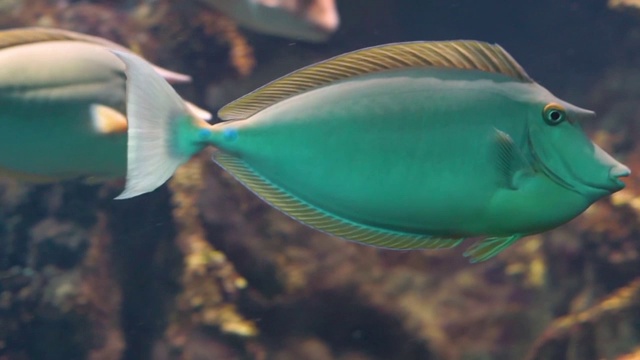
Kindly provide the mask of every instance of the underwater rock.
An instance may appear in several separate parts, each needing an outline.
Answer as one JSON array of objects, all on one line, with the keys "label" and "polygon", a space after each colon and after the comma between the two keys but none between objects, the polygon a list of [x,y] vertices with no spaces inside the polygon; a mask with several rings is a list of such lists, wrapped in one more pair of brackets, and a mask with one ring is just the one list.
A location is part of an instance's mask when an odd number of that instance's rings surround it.
[{"label": "underwater rock", "polygon": [[[610,57],[611,65],[585,93],[585,88],[568,81],[560,66],[551,68],[568,51],[577,57],[581,49],[597,46],[566,31],[558,36],[576,45],[558,52],[553,49],[527,60],[550,72],[531,71],[532,75],[554,78],[599,113],[598,121],[584,126],[598,144],[629,164],[635,174],[627,180],[628,188],[608,201],[600,201],[575,221],[555,231],[521,241],[490,262],[471,266],[458,253],[464,249],[432,252],[384,251],[340,240],[308,229],[267,206],[208,160],[206,155],[182,170],[169,186],[139,200],[113,202],[116,186],[90,187],[73,183],[30,187],[8,180],[0,180],[0,359],[333,359],[350,360],[479,359],[518,359],[532,350],[536,359],[638,359],[638,314],[635,282],[640,275],[640,216],[640,149],[637,144],[640,116],[637,59],[639,46],[636,27],[625,37],[606,37],[612,48],[592,50]],[[197,98],[205,96],[205,89],[225,86],[229,91],[245,92],[293,69],[345,50],[418,36],[403,29],[415,25],[402,16],[413,2],[370,2],[363,17],[361,1],[340,3],[345,22],[332,47],[292,46],[288,42],[262,39],[249,42],[231,20],[194,2],[160,1],[91,1],[24,0],[0,2],[1,26],[46,25],[84,31],[130,45],[150,59],[194,76],[194,87],[178,89]],[[549,14],[551,5],[579,7],[587,3],[541,1],[530,14],[522,12],[513,20],[550,25],[572,20],[563,12]],[[426,24],[449,2],[422,2],[411,18]],[[433,32],[421,27],[420,38],[463,36],[447,27]],[[469,1],[453,11],[478,18],[489,6],[476,7]],[[548,45],[545,33],[532,31],[524,47]],[[542,346],[530,350],[537,338]],[[441,26],[452,21],[442,16]]]},{"label": "underwater rock", "polygon": [[[181,214],[181,209],[189,209],[193,202],[180,208],[179,203],[194,193],[182,188],[176,189],[176,226],[187,228],[186,235],[180,232],[172,246],[174,236],[169,199],[163,191],[145,200],[144,210],[132,210],[127,204],[110,201],[119,187],[109,184],[101,188],[75,184],[31,187],[3,179],[0,189],[0,232],[0,324],[0,356],[58,359],[89,359],[148,358],[154,341],[161,339],[166,328],[169,334],[178,321],[164,323],[178,291],[178,274],[185,263],[184,292],[177,296],[176,319],[187,320],[196,336],[199,328],[221,328],[224,333],[248,338],[255,334],[255,327],[239,315],[233,303],[244,283],[223,255],[189,232],[195,227],[183,222],[191,213]],[[11,11],[0,13],[0,22],[4,27],[30,25],[51,26],[81,31],[115,40],[153,57],[162,57],[168,50],[191,42],[164,32],[148,33],[159,26],[164,29],[175,19],[185,21],[182,25],[190,26],[186,18],[162,16],[151,18],[130,16],[122,8],[107,4],[35,0],[6,5]],[[241,49],[245,43],[233,26],[224,26],[215,20],[201,20],[210,23],[211,43],[224,54],[227,47],[216,43],[217,34],[227,34],[233,49]],[[252,68],[251,49],[236,51],[234,59],[240,73],[248,73]],[[148,221],[159,222],[161,226],[137,228]],[[210,276],[218,276],[218,281],[210,282]],[[154,202],[159,205],[154,208],[145,207]],[[58,350],[44,356],[52,347]],[[185,252],[176,251],[178,243]],[[206,63],[200,62],[200,68],[206,68]],[[185,354],[193,352],[188,345]]]},{"label": "underwater rock", "polygon": [[[25,188],[17,193],[11,188],[16,185],[11,181],[3,183],[3,210],[1,216],[3,225],[0,276],[0,301],[2,309],[0,313],[0,356],[60,359],[84,358],[91,359],[109,359],[118,358],[124,349],[124,342],[119,320],[120,295],[118,286],[113,277],[109,248],[111,240],[106,229],[105,216],[98,211],[90,215],[85,212],[96,199],[90,196],[83,202],[68,196],[73,187],[66,189],[60,186]],[[21,198],[7,196],[11,193],[22,194]],[[52,348],[58,349],[54,354],[49,353]]]},{"label": "underwater rock", "polygon": [[[204,188],[202,173],[203,157],[197,157],[180,168],[170,182],[169,186],[172,192],[173,217],[177,230],[175,240],[184,258],[181,279],[181,288],[175,299],[170,320],[163,338],[155,346],[155,356],[160,357],[163,349],[168,344],[171,349],[170,353],[180,353],[186,360],[198,355],[188,355],[204,344],[193,339],[203,338],[197,334],[208,328],[214,328],[226,336],[250,338],[258,334],[254,323],[245,319],[238,313],[235,303],[240,293],[246,286],[246,280],[239,276],[224,254],[214,249],[206,240],[199,212],[199,197]],[[219,354],[216,358],[227,358]]]},{"label": "underwater rock", "polygon": [[[526,352],[527,346],[544,327],[551,315],[540,316],[541,309],[538,303],[545,293],[545,261],[539,239],[530,239],[489,263],[470,267],[465,259],[455,257],[460,250],[425,252],[404,252],[380,250],[333,238],[304,227],[265,205],[218,169],[212,169],[207,177],[208,191],[202,194],[203,215],[210,240],[224,252],[248,282],[248,291],[241,304],[244,313],[251,318],[260,318],[259,328],[264,347],[283,354],[293,350],[286,346],[273,348],[271,343],[280,344],[300,332],[313,335],[330,344],[336,359],[352,351],[363,351],[368,359],[409,359],[418,358],[457,359],[480,351],[513,356]],[[238,211],[229,212],[231,204],[241,205]],[[513,328],[524,329],[514,333]]]}]

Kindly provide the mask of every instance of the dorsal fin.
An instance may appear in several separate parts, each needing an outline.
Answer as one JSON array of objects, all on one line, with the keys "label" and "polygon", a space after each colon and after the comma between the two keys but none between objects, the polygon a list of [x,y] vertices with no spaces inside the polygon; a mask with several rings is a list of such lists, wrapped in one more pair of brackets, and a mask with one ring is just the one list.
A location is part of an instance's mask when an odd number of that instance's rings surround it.
[{"label": "dorsal fin", "polygon": [[0,49],[2,49],[14,46],[41,42],[56,41],[80,41],[104,46],[116,50],[131,51],[125,47],[116,43],[102,38],[74,32],[60,29],[39,27],[26,27],[14,29],[4,30],[0,31]]},{"label": "dorsal fin", "polygon": [[428,67],[475,70],[503,74],[522,82],[533,82],[524,70],[502,47],[482,42],[461,40],[459,41],[427,42],[415,42],[397,43],[362,49],[335,57],[303,68],[278,79],[244,96],[222,108],[217,115],[223,120],[238,120],[245,119],[267,107],[295,95],[344,79],[370,73],[394,69]]},{"label": "dorsal fin", "polygon": [[[54,41],[75,41],[93,44],[105,47],[113,50],[117,50],[125,52],[132,52],[128,48],[106,39],[98,37],[66,30],[53,28],[35,27],[25,27],[14,29],[4,30],[0,31],[0,50],[14,46]],[[170,83],[182,83],[191,81],[191,76],[171,71],[158,66],[152,65],[155,70]]]}]

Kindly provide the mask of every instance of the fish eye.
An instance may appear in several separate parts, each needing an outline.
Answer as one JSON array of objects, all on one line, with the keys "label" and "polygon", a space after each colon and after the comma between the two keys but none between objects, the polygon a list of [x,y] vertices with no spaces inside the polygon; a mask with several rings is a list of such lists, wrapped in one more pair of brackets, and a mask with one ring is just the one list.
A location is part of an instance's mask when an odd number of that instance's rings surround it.
[{"label": "fish eye", "polygon": [[549,103],[544,107],[543,112],[543,118],[546,123],[553,126],[558,125],[566,119],[566,113],[564,107],[558,104],[554,103]]}]

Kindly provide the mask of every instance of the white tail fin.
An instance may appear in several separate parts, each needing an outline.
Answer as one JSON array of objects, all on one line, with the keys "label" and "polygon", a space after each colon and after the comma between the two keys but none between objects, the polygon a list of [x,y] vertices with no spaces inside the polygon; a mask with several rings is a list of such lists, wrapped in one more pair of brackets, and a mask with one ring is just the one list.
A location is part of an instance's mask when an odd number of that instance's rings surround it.
[{"label": "white tail fin", "polygon": [[212,114],[207,111],[201,108],[190,102],[185,102],[186,105],[189,110],[196,116],[206,121],[208,121],[212,119]]},{"label": "white tail fin", "polygon": [[152,65],[155,71],[159,74],[166,80],[170,83],[187,83],[192,81],[191,76],[172,71],[155,65]]},{"label": "white tail fin", "polygon": [[126,66],[127,117],[128,123],[127,170],[125,190],[115,199],[123,199],[133,197],[156,189],[172,176],[177,167],[188,160],[192,154],[188,153],[181,153],[174,144],[173,136],[177,135],[175,129],[178,122],[190,119],[190,114],[183,100],[167,82],[154,69],[151,64],[134,54],[113,50],[112,52],[122,60]]}]

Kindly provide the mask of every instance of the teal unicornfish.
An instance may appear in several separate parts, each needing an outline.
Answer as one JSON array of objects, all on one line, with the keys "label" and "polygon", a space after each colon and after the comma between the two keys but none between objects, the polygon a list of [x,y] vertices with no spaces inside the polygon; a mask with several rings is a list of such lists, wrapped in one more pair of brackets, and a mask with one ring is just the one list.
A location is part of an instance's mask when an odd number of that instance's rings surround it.
[{"label": "teal unicornfish", "polygon": [[[127,128],[125,96],[125,64],[108,49],[112,49],[127,52],[126,48],[104,39],[68,31],[42,28],[22,28],[0,31],[0,174],[34,182],[50,182],[68,179],[81,178],[91,181],[114,178],[123,178],[126,173],[126,160]],[[154,74],[171,82],[182,82],[191,81],[188,76],[157,67],[151,66]],[[194,116],[208,118],[206,112],[192,105],[188,105]]]},{"label": "teal unicornfish", "polygon": [[216,148],[214,160],[265,201],[303,223],[336,236],[376,246],[396,249],[451,248],[466,238],[481,238],[464,253],[475,262],[490,258],[521,237],[550,230],[576,217],[595,201],[625,187],[620,177],[629,175],[630,169],[618,162],[587,138],[579,124],[595,117],[593,113],[560,100],[530,78],[520,65],[500,46],[473,41],[392,43],[348,53],[293,72],[231,103],[218,112],[222,122],[212,126],[191,116],[173,89],[142,60],[130,54],[117,53],[127,65],[127,103],[130,119],[127,184],[120,198],[127,198],[155,189],[166,181],[178,166],[209,144]]},{"label": "teal unicornfish", "polygon": [[233,19],[240,25],[252,30],[271,35],[310,42],[324,42],[337,30],[340,21],[338,11],[334,0],[200,0],[219,10]]}]

